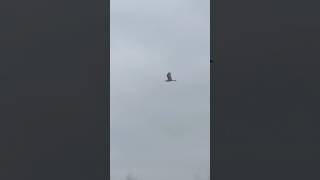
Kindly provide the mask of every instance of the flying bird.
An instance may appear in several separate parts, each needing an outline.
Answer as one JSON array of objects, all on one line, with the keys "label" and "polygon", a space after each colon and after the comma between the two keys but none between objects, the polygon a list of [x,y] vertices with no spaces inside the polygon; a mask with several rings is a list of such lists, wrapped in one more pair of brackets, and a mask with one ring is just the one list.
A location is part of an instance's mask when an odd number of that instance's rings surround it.
[{"label": "flying bird", "polygon": [[171,76],[171,72],[168,72],[167,75],[167,80],[166,81],[168,82],[175,81],[177,80],[173,80]]}]

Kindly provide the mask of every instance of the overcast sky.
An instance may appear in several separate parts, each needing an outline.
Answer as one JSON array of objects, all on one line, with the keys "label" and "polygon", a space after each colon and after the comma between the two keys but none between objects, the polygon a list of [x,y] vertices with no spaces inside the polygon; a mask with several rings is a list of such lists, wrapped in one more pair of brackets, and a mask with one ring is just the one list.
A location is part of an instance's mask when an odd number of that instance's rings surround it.
[{"label": "overcast sky", "polygon": [[[111,180],[126,180],[126,175],[131,174],[139,180],[207,180],[209,176],[210,140],[210,134],[209,127],[210,123],[209,76],[209,39],[210,35],[209,22],[209,0],[111,0],[111,113]],[[169,70],[178,82],[165,83],[166,74]]]}]

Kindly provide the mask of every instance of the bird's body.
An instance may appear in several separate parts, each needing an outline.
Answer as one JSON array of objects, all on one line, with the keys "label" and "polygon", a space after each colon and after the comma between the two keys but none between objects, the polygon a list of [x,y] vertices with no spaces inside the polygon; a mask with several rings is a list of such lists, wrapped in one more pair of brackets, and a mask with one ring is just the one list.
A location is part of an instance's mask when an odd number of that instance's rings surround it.
[{"label": "bird's body", "polygon": [[171,76],[171,73],[169,71],[167,74],[167,80],[166,81],[168,82],[175,81],[177,80],[173,80]]}]

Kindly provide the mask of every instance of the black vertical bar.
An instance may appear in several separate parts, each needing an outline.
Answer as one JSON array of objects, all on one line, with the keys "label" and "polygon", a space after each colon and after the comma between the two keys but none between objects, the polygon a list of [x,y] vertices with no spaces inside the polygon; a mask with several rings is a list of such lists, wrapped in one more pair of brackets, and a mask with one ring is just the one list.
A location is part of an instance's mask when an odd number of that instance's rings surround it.
[{"label": "black vertical bar", "polygon": [[214,119],[213,123],[214,131],[214,180],[225,180],[244,179],[248,180],[319,179],[320,175],[317,168],[320,158],[319,152],[320,148],[320,115],[319,111],[320,93],[320,38],[319,31],[320,27],[318,3],[310,0],[304,1],[274,0],[264,0],[260,1],[248,0],[241,1],[235,0],[214,0],[214,54],[215,58],[214,69]]},{"label": "black vertical bar", "polygon": [[108,109],[109,93],[109,67],[108,60],[109,56],[108,37],[107,0],[33,0],[29,1],[19,0],[5,0],[0,2],[0,80],[1,84],[0,93],[0,126],[1,158],[0,179],[7,180],[97,180],[105,180],[107,176],[108,148],[107,144],[108,140],[107,135],[109,113]]}]

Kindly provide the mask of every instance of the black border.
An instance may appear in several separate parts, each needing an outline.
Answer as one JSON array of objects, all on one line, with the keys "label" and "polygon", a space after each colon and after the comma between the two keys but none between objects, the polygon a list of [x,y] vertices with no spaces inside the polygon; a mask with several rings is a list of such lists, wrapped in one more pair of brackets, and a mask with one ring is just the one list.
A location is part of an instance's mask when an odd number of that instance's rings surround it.
[{"label": "black border", "polygon": [[102,180],[109,179],[109,137],[108,133],[109,123],[109,62],[109,0],[32,0],[28,1],[20,0],[5,0],[0,2],[0,77],[1,81],[0,96],[0,136],[1,140],[0,155],[0,179],[7,180]]},{"label": "black border", "polygon": [[213,121],[213,140],[214,144],[213,161],[214,172],[213,176],[215,180],[230,180],[241,179],[250,180],[319,179],[320,175],[318,170],[319,164],[320,115],[318,110],[320,97],[320,60],[319,31],[320,27],[319,18],[320,14],[317,8],[320,4],[315,1],[307,1],[269,0],[261,1],[245,0],[241,1],[235,0],[214,0],[213,19],[214,48],[213,95],[212,101],[214,106]]}]

